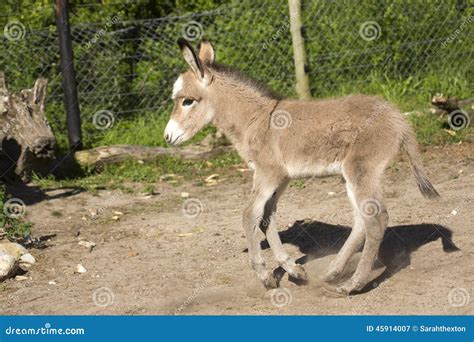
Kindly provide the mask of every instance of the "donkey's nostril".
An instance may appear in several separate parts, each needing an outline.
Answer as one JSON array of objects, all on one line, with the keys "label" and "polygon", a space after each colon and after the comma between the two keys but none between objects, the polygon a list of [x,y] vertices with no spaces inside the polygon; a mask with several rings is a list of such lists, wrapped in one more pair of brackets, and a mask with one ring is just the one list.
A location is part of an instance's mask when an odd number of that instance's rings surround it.
[{"label": "donkey's nostril", "polygon": [[165,140],[168,141],[169,141],[169,135],[167,134],[165,134]]}]

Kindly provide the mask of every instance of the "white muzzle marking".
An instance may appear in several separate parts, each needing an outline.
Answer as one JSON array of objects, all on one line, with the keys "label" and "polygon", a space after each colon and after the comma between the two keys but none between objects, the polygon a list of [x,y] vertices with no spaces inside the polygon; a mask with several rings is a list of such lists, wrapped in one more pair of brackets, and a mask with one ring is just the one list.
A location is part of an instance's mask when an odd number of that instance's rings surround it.
[{"label": "white muzzle marking", "polygon": [[166,142],[172,145],[175,145],[180,143],[184,138],[184,130],[180,127],[178,123],[172,119],[170,119],[165,129],[164,135],[165,137]]}]

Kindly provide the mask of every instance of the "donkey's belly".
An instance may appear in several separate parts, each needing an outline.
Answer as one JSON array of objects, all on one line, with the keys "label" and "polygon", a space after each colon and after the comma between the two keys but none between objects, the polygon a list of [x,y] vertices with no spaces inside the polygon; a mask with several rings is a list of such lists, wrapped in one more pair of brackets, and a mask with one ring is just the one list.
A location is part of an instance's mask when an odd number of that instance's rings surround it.
[{"label": "donkey's belly", "polygon": [[342,170],[340,162],[327,163],[303,162],[298,162],[294,161],[287,164],[287,172],[289,177],[292,178],[318,177],[322,177],[331,175],[340,174]]}]

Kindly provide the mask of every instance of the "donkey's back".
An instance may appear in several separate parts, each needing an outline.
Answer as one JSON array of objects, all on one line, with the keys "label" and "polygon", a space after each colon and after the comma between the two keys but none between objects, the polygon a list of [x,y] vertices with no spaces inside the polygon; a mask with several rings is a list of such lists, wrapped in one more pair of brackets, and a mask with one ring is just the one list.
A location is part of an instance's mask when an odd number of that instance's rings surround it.
[{"label": "donkey's back", "polygon": [[341,98],[310,101],[284,100],[279,102],[269,118],[269,123],[264,122],[255,130],[266,131],[267,135],[255,134],[256,143],[269,148],[270,154],[266,147],[255,152],[262,155],[254,159],[265,158],[265,154],[286,171],[288,177],[293,178],[312,176],[322,176],[332,174],[342,173],[345,162],[352,157],[360,160],[369,158],[367,167],[375,166],[370,164],[376,161],[378,168],[382,167],[381,163],[388,163],[398,151],[404,137],[410,133],[411,129],[397,109],[385,100],[377,96],[359,95],[351,95]]}]

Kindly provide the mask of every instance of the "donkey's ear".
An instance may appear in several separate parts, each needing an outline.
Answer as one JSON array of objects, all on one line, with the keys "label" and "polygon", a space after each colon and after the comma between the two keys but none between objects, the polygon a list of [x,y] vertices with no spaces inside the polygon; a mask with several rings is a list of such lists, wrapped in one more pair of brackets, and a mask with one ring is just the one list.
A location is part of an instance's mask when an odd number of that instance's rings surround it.
[{"label": "donkey's ear", "polygon": [[184,58],[195,74],[199,79],[203,79],[204,77],[204,69],[202,63],[200,59],[195,52],[193,48],[188,41],[183,38],[178,39],[178,44],[182,52]]},{"label": "donkey's ear", "polygon": [[202,62],[206,65],[211,65],[214,63],[215,59],[215,53],[214,48],[211,43],[207,40],[202,40],[198,47],[199,51],[199,57]]}]

